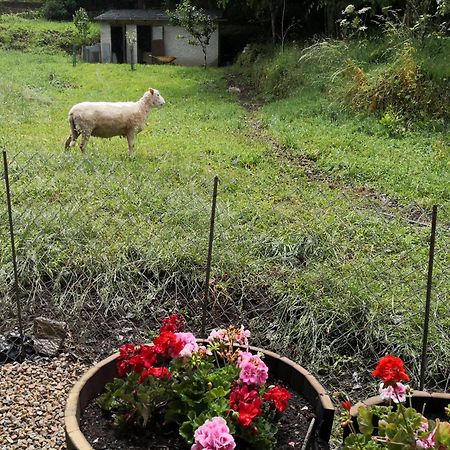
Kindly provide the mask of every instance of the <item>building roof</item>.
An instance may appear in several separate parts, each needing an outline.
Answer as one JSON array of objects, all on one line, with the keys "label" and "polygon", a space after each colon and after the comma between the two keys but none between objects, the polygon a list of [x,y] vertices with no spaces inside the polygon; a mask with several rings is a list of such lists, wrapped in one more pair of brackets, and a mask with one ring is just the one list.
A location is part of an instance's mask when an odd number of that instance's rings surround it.
[{"label": "building roof", "polygon": [[[94,18],[94,20],[105,22],[121,21],[122,22],[142,22],[146,21],[157,22],[165,22],[169,21],[169,18],[165,11],[153,9],[122,9],[120,10],[110,10]],[[206,11],[207,14],[215,18],[220,19],[222,18],[222,11]]]}]

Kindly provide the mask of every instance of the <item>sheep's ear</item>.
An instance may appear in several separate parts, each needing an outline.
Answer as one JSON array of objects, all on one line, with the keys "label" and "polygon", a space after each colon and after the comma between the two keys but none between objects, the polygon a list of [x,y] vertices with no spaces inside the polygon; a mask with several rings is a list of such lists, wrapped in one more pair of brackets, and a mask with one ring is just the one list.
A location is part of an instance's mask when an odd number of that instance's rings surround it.
[{"label": "sheep's ear", "polygon": [[154,89],[152,88],[150,88],[149,91],[153,96],[154,94]]}]

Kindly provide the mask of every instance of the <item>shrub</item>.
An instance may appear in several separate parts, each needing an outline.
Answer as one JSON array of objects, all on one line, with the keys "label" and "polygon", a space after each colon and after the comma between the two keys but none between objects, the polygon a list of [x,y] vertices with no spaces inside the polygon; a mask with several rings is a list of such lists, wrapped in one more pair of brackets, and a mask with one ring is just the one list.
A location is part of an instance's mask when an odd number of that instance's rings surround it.
[{"label": "shrub", "polygon": [[381,111],[379,112],[394,111],[408,119],[416,119],[428,116],[435,118],[448,117],[448,101],[450,97],[448,93],[448,81],[435,82],[424,72],[419,63],[416,50],[411,42],[406,42],[392,63],[384,65],[380,69],[367,73],[353,61],[348,61],[344,76],[347,82],[345,87],[343,96],[349,105],[357,109],[365,109],[370,112]]},{"label": "shrub", "polygon": [[42,13],[45,18],[49,20],[65,20],[70,19],[76,10],[77,4],[75,0],[46,0],[42,8]]}]

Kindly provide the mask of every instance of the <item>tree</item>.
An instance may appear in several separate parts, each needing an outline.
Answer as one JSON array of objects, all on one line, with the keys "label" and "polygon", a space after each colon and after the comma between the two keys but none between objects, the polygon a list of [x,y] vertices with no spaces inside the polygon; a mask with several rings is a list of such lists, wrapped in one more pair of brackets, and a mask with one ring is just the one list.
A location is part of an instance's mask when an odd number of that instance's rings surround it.
[{"label": "tree", "polygon": [[43,5],[42,9],[42,13],[45,18],[49,20],[66,20],[70,18],[76,8],[76,0],[46,0]]},{"label": "tree", "polygon": [[189,45],[198,45],[201,47],[204,57],[204,68],[206,68],[207,62],[207,48],[210,42],[211,37],[213,33],[217,28],[217,23],[215,19],[204,12],[202,8],[197,8],[190,3],[190,0],[184,0],[176,7],[175,11],[166,11],[172,24],[179,26],[185,29],[189,32],[190,36],[188,39]]},{"label": "tree", "polygon": [[88,15],[85,9],[81,7],[77,10],[73,16],[73,22],[77,30],[77,36],[78,44],[82,46],[88,44],[88,37],[90,25],[90,20]]},{"label": "tree", "polygon": [[[278,36],[283,44],[287,34],[297,23],[294,19],[289,26],[285,27],[286,7],[287,9],[286,0],[244,0],[244,3],[253,10],[256,17],[260,19],[269,17],[271,32],[272,42],[275,43]],[[218,6],[224,8],[232,1],[230,0],[217,0]],[[280,13],[282,17],[279,17]],[[279,28],[280,32],[277,32]],[[280,23],[278,24],[278,19]]]}]

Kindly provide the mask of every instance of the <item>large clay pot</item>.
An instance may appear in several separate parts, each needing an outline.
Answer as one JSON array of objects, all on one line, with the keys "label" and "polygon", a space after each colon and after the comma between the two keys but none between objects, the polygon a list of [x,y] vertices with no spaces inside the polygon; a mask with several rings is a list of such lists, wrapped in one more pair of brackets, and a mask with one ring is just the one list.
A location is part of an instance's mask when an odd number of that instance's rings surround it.
[{"label": "large clay pot", "polygon": [[[334,415],[334,407],[329,396],[315,377],[302,367],[288,359],[269,351],[254,347],[250,347],[251,352],[261,352],[265,355],[264,360],[273,376],[288,384],[294,391],[298,393],[310,403],[316,415],[316,419],[310,441],[310,447],[316,449],[327,449],[331,433]],[[117,353],[100,362],[90,369],[76,384],[70,392],[65,411],[65,423],[66,441],[68,450],[94,450],[84,436],[79,427],[79,422],[84,410],[89,403],[104,390],[105,385],[113,380],[117,376],[116,365]]]},{"label": "large clay pot", "polygon": [[[412,407],[418,411],[423,412],[424,416],[428,418],[446,418],[445,409],[450,403],[450,394],[446,393],[431,393],[423,391],[414,391],[411,400]],[[352,417],[353,424],[356,430],[359,431],[357,420],[358,412],[359,408],[363,406],[371,407],[386,404],[380,396],[374,396],[356,404],[351,408],[350,413]],[[344,439],[351,433],[347,426],[344,430]],[[409,407],[409,401],[408,399],[405,405]]]}]

